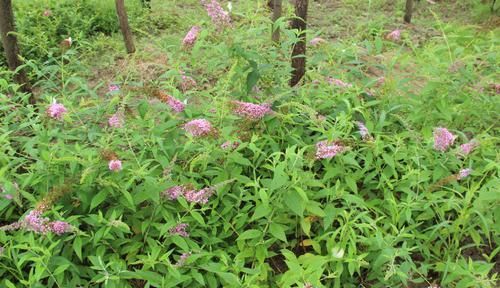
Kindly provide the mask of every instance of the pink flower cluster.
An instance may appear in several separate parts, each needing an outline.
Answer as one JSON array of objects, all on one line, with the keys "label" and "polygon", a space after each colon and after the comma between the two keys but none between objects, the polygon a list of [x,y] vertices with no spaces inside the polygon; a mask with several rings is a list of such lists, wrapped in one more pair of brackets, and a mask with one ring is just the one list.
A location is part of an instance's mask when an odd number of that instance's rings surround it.
[{"label": "pink flower cluster", "polygon": [[124,123],[124,121],[122,117],[118,113],[114,113],[108,120],[108,125],[113,128],[122,128]]},{"label": "pink flower cluster", "polygon": [[371,139],[370,133],[369,132],[367,128],[363,122],[358,121],[356,123],[358,127],[360,135],[363,140],[367,140]]},{"label": "pink flower cluster", "polygon": [[211,123],[208,120],[204,119],[196,119],[190,121],[183,125],[183,129],[192,136],[195,137],[201,137],[209,135],[213,130]]},{"label": "pink flower cluster", "polygon": [[190,76],[184,75],[184,73],[182,73],[180,87],[183,92],[185,92],[194,88],[197,86],[197,83],[195,79]]},{"label": "pink flower cluster", "polygon": [[162,196],[167,198],[171,200],[174,200],[183,195],[186,189],[182,186],[174,186],[162,192]]},{"label": "pink flower cluster", "polygon": [[188,224],[184,223],[179,223],[174,227],[169,230],[169,233],[172,235],[178,235],[182,237],[189,237],[189,233],[185,230],[190,226]]},{"label": "pink flower cluster", "polygon": [[184,196],[187,201],[191,203],[203,204],[207,203],[209,198],[214,194],[214,189],[209,187],[197,191],[195,190],[189,190],[185,191]]},{"label": "pink flower cluster", "polygon": [[198,191],[197,190],[188,188],[184,186],[175,186],[170,188],[163,192],[162,191],[162,196],[167,198],[171,200],[174,200],[182,196],[190,203],[200,204],[204,204],[208,203],[208,199],[215,193],[215,189],[210,187],[202,189]]},{"label": "pink flower cluster", "polygon": [[108,87],[108,92],[116,92],[120,90],[120,87],[118,85],[114,84],[110,84]]},{"label": "pink flower cluster", "polygon": [[478,145],[478,143],[474,140],[467,143],[460,145],[459,151],[458,153],[462,156],[466,156],[470,154]]},{"label": "pink flower cluster", "polygon": [[239,147],[240,143],[237,141],[227,141],[220,145],[220,147],[224,150],[233,150]]},{"label": "pink flower cluster", "polygon": [[174,111],[178,113],[182,112],[185,108],[185,104],[172,96],[168,95],[166,99],[167,105]]},{"label": "pink flower cluster", "polygon": [[321,141],[316,144],[316,159],[330,159],[337,155],[337,154],[342,152],[346,149],[345,148],[344,146],[329,142],[325,140],[326,141]]},{"label": "pink flower cluster", "polygon": [[434,139],[434,148],[439,151],[443,152],[447,150],[454,142],[456,138],[456,136],[451,133],[448,129],[440,127],[436,128],[435,128],[433,133]]},{"label": "pink flower cluster", "polygon": [[41,216],[42,212],[38,210],[32,210],[26,215],[24,219],[17,222],[9,226],[8,229],[26,229],[26,230],[41,234],[45,234],[49,232],[52,232],[58,235],[61,235],[68,232],[71,232],[72,228],[71,225],[66,222],[62,221],[49,221],[49,219]]},{"label": "pink flower cluster", "polygon": [[228,12],[225,11],[218,2],[217,0],[200,0],[201,3],[205,8],[208,14],[211,18],[213,23],[217,26],[218,29],[221,29],[226,26],[230,26],[231,24],[231,19]]},{"label": "pink flower cluster", "polygon": [[115,172],[120,171],[122,168],[122,163],[121,161],[117,159],[114,159],[109,161],[108,166],[109,170]]},{"label": "pink flower cluster", "polygon": [[272,112],[271,108],[269,103],[261,104],[255,104],[246,102],[238,101],[233,101],[230,103],[234,106],[233,111],[236,115],[254,121],[262,119],[266,115]]},{"label": "pink flower cluster", "polygon": [[386,38],[393,41],[399,41],[401,38],[401,30],[397,29],[393,31],[388,34],[387,34]]},{"label": "pink flower cluster", "polygon": [[471,174],[472,170],[473,169],[467,168],[465,169],[461,169],[457,175],[457,180],[461,180],[467,177]]},{"label": "pink flower cluster", "polygon": [[184,47],[192,47],[195,43],[197,39],[199,33],[201,29],[199,26],[193,26],[183,39],[183,43]]},{"label": "pink flower cluster", "polygon": [[180,267],[184,266],[186,261],[189,257],[190,255],[191,257],[191,253],[189,252],[185,253],[183,253],[180,257],[178,261],[174,266],[176,267]]},{"label": "pink flower cluster", "polygon": [[58,120],[62,120],[63,116],[67,113],[67,110],[63,104],[60,104],[56,102],[52,103],[47,110],[47,112],[48,116],[54,119]]},{"label": "pink flower cluster", "polygon": [[327,41],[319,37],[316,37],[311,40],[310,40],[309,44],[312,46],[318,46],[318,45],[326,42]]},{"label": "pink flower cluster", "polygon": [[342,80],[331,77],[328,77],[327,80],[329,84],[338,86],[339,87],[344,88],[348,88],[352,87],[352,84],[344,82]]}]

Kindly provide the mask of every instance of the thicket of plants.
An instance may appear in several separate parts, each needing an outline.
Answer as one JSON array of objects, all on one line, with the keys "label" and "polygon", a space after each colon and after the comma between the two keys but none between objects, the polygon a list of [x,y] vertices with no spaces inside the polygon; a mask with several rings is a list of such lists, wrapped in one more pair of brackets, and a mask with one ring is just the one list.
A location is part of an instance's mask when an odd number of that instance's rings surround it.
[{"label": "thicket of plants", "polygon": [[[27,95],[19,92],[5,71],[0,82],[0,199],[0,286],[5,287],[426,287],[496,287],[499,231],[498,129],[497,125],[498,89],[494,82],[497,63],[498,30],[487,33],[455,24],[436,23],[433,28],[442,34],[416,48],[410,29],[403,29],[399,39],[387,39],[388,30],[378,29],[365,38],[312,44],[308,52],[308,70],[303,86],[288,87],[290,71],[289,50],[299,37],[282,22],[281,45],[270,44],[268,12],[262,5],[256,12],[254,3],[235,3],[231,15],[209,10],[210,19],[196,0],[186,14],[200,16],[182,18],[181,28],[156,42],[169,59],[162,75],[144,83],[133,73],[117,73],[114,81],[91,86],[85,77],[94,59],[82,59],[79,53],[91,49],[95,33],[116,33],[116,15],[106,1],[80,1],[76,10],[68,2],[24,1],[19,7],[27,10],[17,19],[24,50],[30,57],[31,76],[37,80],[38,104],[27,105]],[[143,13],[130,8],[132,26],[138,30],[150,29]],[[86,40],[63,52],[57,46],[62,34]],[[389,54],[393,57],[387,66],[362,60]],[[47,48],[28,48],[30,41],[43,43],[57,52],[46,54]],[[373,66],[383,71],[383,77],[368,76],[366,70]],[[50,9],[52,18],[42,18],[44,9]],[[183,38],[192,26],[199,26]]]}]

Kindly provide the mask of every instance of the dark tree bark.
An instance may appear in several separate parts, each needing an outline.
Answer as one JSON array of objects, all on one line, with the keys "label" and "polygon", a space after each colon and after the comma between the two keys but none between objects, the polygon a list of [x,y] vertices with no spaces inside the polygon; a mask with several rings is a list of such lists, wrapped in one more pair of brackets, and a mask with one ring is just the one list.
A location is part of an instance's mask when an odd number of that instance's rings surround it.
[{"label": "dark tree bark", "polygon": [[272,14],[273,28],[272,39],[275,43],[279,43],[280,39],[280,30],[279,28],[274,26],[275,25],[277,20],[282,16],[282,0],[273,0],[273,16]]},{"label": "dark tree bark", "polygon": [[291,29],[298,29],[299,33],[300,40],[294,45],[292,53],[292,77],[290,81],[290,86],[294,86],[298,84],[304,75],[306,66],[306,35],[305,31],[307,27],[307,18],[308,0],[296,0],[295,7],[295,14],[297,18],[292,19]]},{"label": "dark tree bark", "polygon": [[413,0],[406,0],[405,13],[404,18],[404,22],[410,24],[411,22],[413,10]]},{"label": "dark tree bark", "polygon": [[[14,17],[11,0],[0,0],[0,32],[8,66],[11,71],[14,71],[22,64],[19,57],[19,49],[17,41],[17,37],[13,33],[15,30]],[[31,86],[24,70],[21,70],[14,74],[14,80],[21,85],[22,91],[31,94],[29,101],[31,104],[35,104],[35,99],[31,92]]]},{"label": "dark tree bark", "polygon": [[115,1],[116,5],[116,9],[119,21],[120,26],[123,36],[127,52],[128,54],[133,53],[135,52],[135,48],[132,33],[129,26],[128,19],[124,3],[124,0],[117,0]]}]

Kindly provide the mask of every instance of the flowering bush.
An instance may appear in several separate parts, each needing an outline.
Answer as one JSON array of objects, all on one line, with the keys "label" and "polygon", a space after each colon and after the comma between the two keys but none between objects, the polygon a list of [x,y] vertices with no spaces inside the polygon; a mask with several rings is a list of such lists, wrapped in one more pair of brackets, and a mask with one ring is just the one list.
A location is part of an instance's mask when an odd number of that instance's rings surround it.
[{"label": "flowering bush", "polygon": [[[445,27],[447,41],[437,37],[411,51],[384,40],[379,28],[367,39],[352,38],[358,45],[336,41],[323,42],[323,47],[308,53],[308,70],[302,86],[289,88],[289,52],[297,38],[293,31],[283,29],[280,46],[270,44],[266,13],[255,9],[253,1],[236,1],[231,30],[212,27],[212,18],[201,13],[207,7],[194,0],[178,7],[168,2],[174,28],[155,36],[155,41],[137,36],[139,54],[124,60],[110,47],[123,44],[120,37],[92,39],[88,53],[77,53],[78,44],[51,59],[46,66],[33,66],[41,77],[36,84],[38,104],[30,105],[9,74],[1,69],[0,92],[0,287],[392,287],[495,287],[498,238],[499,201],[497,113],[498,99],[492,90],[476,91],[471,82],[489,85],[495,72],[494,39],[471,30],[462,31]],[[193,49],[183,49],[183,34],[196,23],[204,30]],[[449,75],[450,54],[468,63],[461,75]],[[161,69],[150,81],[145,63],[148,59]],[[378,52],[394,57],[376,65],[368,60]],[[96,63],[112,68],[112,73],[89,73]],[[368,74],[372,66],[383,67],[384,76]],[[217,6],[221,14],[215,24],[229,21]],[[51,15],[42,17],[57,17],[59,11],[50,5]],[[166,55],[163,65],[155,55]]]}]

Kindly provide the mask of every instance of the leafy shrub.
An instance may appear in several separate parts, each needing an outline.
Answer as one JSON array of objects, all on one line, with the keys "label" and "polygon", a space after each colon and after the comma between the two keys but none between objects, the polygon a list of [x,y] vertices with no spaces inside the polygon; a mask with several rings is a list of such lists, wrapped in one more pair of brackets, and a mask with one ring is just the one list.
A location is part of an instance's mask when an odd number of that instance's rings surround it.
[{"label": "leafy shrub", "polygon": [[[32,287],[75,287],[92,285],[106,287],[305,287],[308,283],[316,287],[393,287],[437,283],[447,287],[495,287],[496,275],[492,272],[498,249],[498,130],[493,127],[496,99],[487,88],[472,95],[472,85],[491,75],[495,70],[475,70],[470,54],[490,55],[495,38],[475,37],[474,50],[460,49],[475,31],[445,28],[449,41],[445,46],[440,38],[421,48],[421,54],[408,56],[402,47],[376,37],[365,45],[375,54],[397,50],[386,67],[386,81],[376,89],[374,79],[365,76],[354,60],[372,52],[339,44],[310,50],[311,55],[324,53],[324,58],[312,58],[305,85],[295,88],[288,88],[288,51],[298,36],[292,31],[283,30],[281,47],[270,47],[262,15],[252,19],[242,17],[233,27],[219,32],[201,19],[204,28],[192,50],[181,50],[180,34],[174,46],[165,40],[172,64],[153,82],[137,83],[130,73],[118,74],[115,85],[106,93],[99,93],[99,87],[89,87],[80,71],[85,69],[73,48],[59,58],[49,58],[46,65],[30,64],[39,76],[40,102],[35,108],[26,104],[26,97],[6,81],[0,81],[0,148],[0,183],[3,195],[13,196],[0,199],[1,224],[16,223],[34,209],[43,210],[47,221],[65,221],[73,227],[71,232],[38,234],[28,229],[0,230],[0,242],[3,249],[0,268],[1,285],[14,288],[16,284]],[[263,119],[246,119],[234,111],[236,101],[272,104]],[[443,152],[434,150],[433,129],[444,125],[457,137],[453,146]],[[428,59],[441,59],[451,51],[452,56],[469,64],[461,74],[446,74],[449,62],[438,60],[429,68]],[[212,124],[203,137],[190,137],[185,124],[192,119],[206,119]],[[414,91],[403,72],[406,67],[420,67],[407,73],[430,78],[420,91]],[[343,147],[332,159],[318,159],[317,142]],[[51,118],[46,111],[55,99],[67,109],[60,120]],[[459,145],[474,139],[480,144],[468,156],[459,155]],[[182,76],[190,75],[198,82],[194,90],[180,92]],[[174,98],[187,103],[184,109],[170,109]],[[358,122],[363,122],[369,134],[360,134]],[[472,174],[465,178],[459,171],[472,167]],[[239,9],[250,12],[251,4],[242,4]],[[238,24],[256,21],[249,27]]]}]

